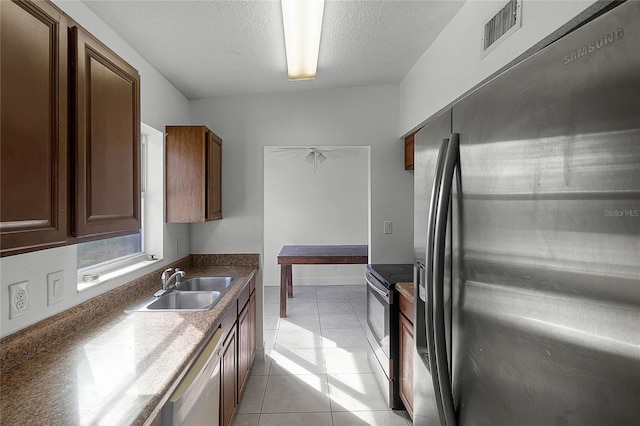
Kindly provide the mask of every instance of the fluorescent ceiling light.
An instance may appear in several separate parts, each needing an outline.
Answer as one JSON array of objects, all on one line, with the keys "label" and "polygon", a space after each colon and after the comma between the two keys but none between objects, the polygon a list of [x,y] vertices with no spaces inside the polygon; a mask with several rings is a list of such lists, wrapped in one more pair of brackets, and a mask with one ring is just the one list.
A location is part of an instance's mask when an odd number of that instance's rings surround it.
[{"label": "fluorescent ceiling light", "polygon": [[281,0],[288,71],[289,80],[298,80],[315,79],[316,75],[324,4],[324,0]]}]

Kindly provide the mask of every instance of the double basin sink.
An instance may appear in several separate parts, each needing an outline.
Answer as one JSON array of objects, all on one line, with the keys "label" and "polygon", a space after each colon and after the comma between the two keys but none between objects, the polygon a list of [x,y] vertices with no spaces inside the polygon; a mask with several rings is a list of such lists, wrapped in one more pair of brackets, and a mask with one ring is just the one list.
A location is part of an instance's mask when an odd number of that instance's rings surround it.
[{"label": "double basin sink", "polygon": [[128,313],[137,312],[165,312],[169,311],[184,312],[206,311],[211,309],[221,298],[232,284],[234,277],[228,276],[207,276],[188,278],[181,282],[174,288],[156,297],[155,295],[144,300],[126,309],[124,311]]}]

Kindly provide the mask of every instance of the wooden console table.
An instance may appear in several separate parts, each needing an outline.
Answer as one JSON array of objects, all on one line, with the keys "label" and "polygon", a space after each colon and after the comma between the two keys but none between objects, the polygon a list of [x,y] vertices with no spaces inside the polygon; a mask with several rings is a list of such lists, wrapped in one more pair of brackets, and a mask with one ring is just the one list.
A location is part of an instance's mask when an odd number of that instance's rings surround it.
[{"label": "wooden console table", "polygon": [[281,266],[280,299],[280,318],[286,317],[286,305],[287,297],[293,297],[292,264],[368,264],[368,245],[284,245],[278,256],[278,262]]}]

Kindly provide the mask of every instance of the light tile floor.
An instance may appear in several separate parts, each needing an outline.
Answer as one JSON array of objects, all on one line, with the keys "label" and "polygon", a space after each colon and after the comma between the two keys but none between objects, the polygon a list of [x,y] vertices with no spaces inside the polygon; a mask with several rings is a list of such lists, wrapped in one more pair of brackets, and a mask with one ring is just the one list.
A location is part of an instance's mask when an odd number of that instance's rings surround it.
[{"label": "light tile floor", "polygon": [[366,295],[364,286],[295,286],[293,299],[288,299],[286,318],[279,319],[279,287],[264,287],[264,335],[266,355],[264,361],[256,360],[232,425],[237,426],[340,426],[363,425],[386,426],[407,426],[412,424],[406,411],[397,411],[389,409],[377,384],[368,360],[368,354],[371,350],[364,333]]}]

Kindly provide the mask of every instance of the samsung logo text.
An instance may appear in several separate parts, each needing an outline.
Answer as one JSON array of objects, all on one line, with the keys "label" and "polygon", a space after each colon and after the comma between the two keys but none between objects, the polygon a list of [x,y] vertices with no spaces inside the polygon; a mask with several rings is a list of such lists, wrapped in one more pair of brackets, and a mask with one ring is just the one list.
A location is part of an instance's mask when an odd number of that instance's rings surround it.
[{"label": "samsung logo text", "polygon": [[624,37],[624,28],[620,28],[607,34],[602,37],[579,48],[564,56],[564,64],[567,65],[575,61],[592,53],[597,50],[609,45]]},{"label": "samsung logo text", "polygon": [[604,210],[604,216],[607,217],[640,217],[640,210],[636,209],[619,210],[615,209],[617,210]]}]

